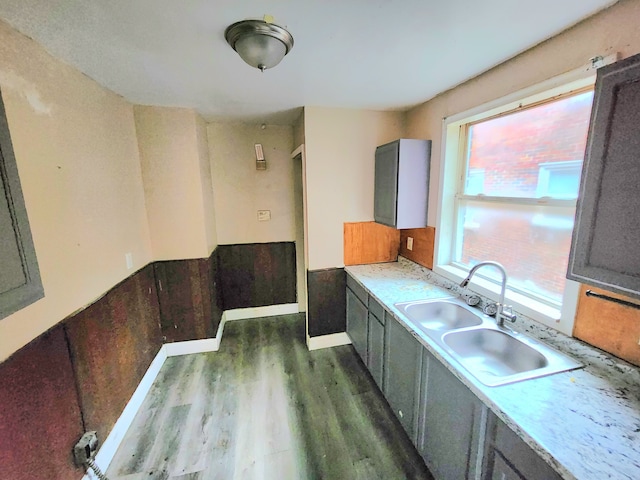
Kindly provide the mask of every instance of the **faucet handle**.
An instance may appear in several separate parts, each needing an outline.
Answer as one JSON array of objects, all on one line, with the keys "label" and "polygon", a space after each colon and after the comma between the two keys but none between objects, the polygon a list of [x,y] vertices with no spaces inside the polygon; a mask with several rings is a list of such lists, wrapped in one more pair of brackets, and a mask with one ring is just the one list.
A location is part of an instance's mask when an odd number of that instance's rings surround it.
[{"label": "faucet handle", "polygon": [[501,313],[503,318],[508,320],[514,324],[517,318],[516,314],[514,313],[512,309],[512,305],[503,305]]},{"label": "faucet handle", "polygon": [[498,304],[496,303],[487,303],[483,308],[483,313],[489,316],[493,316],[497,314],[498,310]]}]

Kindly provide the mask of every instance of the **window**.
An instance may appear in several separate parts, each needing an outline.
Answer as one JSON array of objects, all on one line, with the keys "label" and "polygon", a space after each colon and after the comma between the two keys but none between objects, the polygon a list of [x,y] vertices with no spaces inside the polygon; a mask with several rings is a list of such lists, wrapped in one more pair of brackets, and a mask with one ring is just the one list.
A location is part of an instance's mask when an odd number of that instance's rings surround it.
[{"label": "window", "polygon": [[[500,105],[477,110],[445,121],[445,165],[442,202],[439,212],[439,236],[436,251],[436,271],[455,280],[463,278],[472,266],[484,260],[494,260],[503,264],[509,276],[507,297],[517,310],[567,333],[571,328],[559,326],[567,293],[577,291],[576,285],[568,287],[566,274],[577,198],[593,99],[593,77]],[[496,299],[499,281],[499,272],[482,268],[474,278],[471,287]]]}]

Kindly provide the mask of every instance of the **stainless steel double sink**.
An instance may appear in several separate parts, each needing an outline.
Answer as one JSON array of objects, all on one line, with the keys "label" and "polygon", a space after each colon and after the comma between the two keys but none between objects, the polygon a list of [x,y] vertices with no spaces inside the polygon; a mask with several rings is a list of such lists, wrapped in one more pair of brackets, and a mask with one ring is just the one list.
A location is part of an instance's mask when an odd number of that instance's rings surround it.
[{"label": "stainless steel double sink", "polygon": [[482,383],[488,386],[496,386],[539,377],[582,367],[582,365],[568,356],[526,336],[497,326],[494,319],[471,308],[458,299],[433,299],[396,303],[395,307],[409,319],[415,327],[421,330],[452,356],[457,362]]}]

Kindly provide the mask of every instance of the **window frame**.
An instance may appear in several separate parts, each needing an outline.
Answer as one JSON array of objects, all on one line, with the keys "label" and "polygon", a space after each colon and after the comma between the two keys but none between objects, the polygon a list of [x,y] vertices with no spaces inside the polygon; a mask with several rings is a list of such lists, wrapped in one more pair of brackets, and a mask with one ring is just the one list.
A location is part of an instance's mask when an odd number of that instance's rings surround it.
[{"label": "window frame", "polygon": [[[434,272],[458,283],[467,276],[469,270],[454,263],[456,244],[455,239],[458,234],[458,229],[463,227],[457,219],[461,199],[478,200],[478,195],[464,195],[464,187],[468,145],[466,131],[469,125],[484,120],[533,107],[540,104],[594,88],[597,68],[615,62],[617,55],[605,57],[596,57],[587,65],[485,104],[443,119],[439,198],[437,208],[435,249],[434,254]],[[576,310],[580,284],[567,279],[561,308],[550,306],[548,302],[541,302],[508,287],[506,298],[516,311],[571,336]],[[514,204],[575,206],[576,200],[553,199],[546,197],[539,198],[489,197],[483,200]],[[468,287],[494,301],[498,299],[500,285],[477,274]]]}]

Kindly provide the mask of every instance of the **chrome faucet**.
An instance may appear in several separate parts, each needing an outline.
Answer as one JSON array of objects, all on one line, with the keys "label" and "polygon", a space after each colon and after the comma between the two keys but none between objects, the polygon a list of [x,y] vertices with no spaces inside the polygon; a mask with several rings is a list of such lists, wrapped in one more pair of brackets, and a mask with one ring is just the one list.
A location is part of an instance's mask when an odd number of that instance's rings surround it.
[{"label": "chrome faucet", "polygon": [[485,261],[477,264],[470,270],[468,275],[460,284],[461,287],[466,287],[469,283],[472,277],[478,269],[484,266],[492,266],[496,268],[501,272],[502,278],[500,297],[496,306],[497,309],[496,314],[496,322],[499,327],[504,327],[504,319],[508,320],[511,322],[515,322],[517,316],[513,313],[511,305],[505,305],[505,296],[507,280],[507,274],[505,268],[500,263],[493,261]]}]

